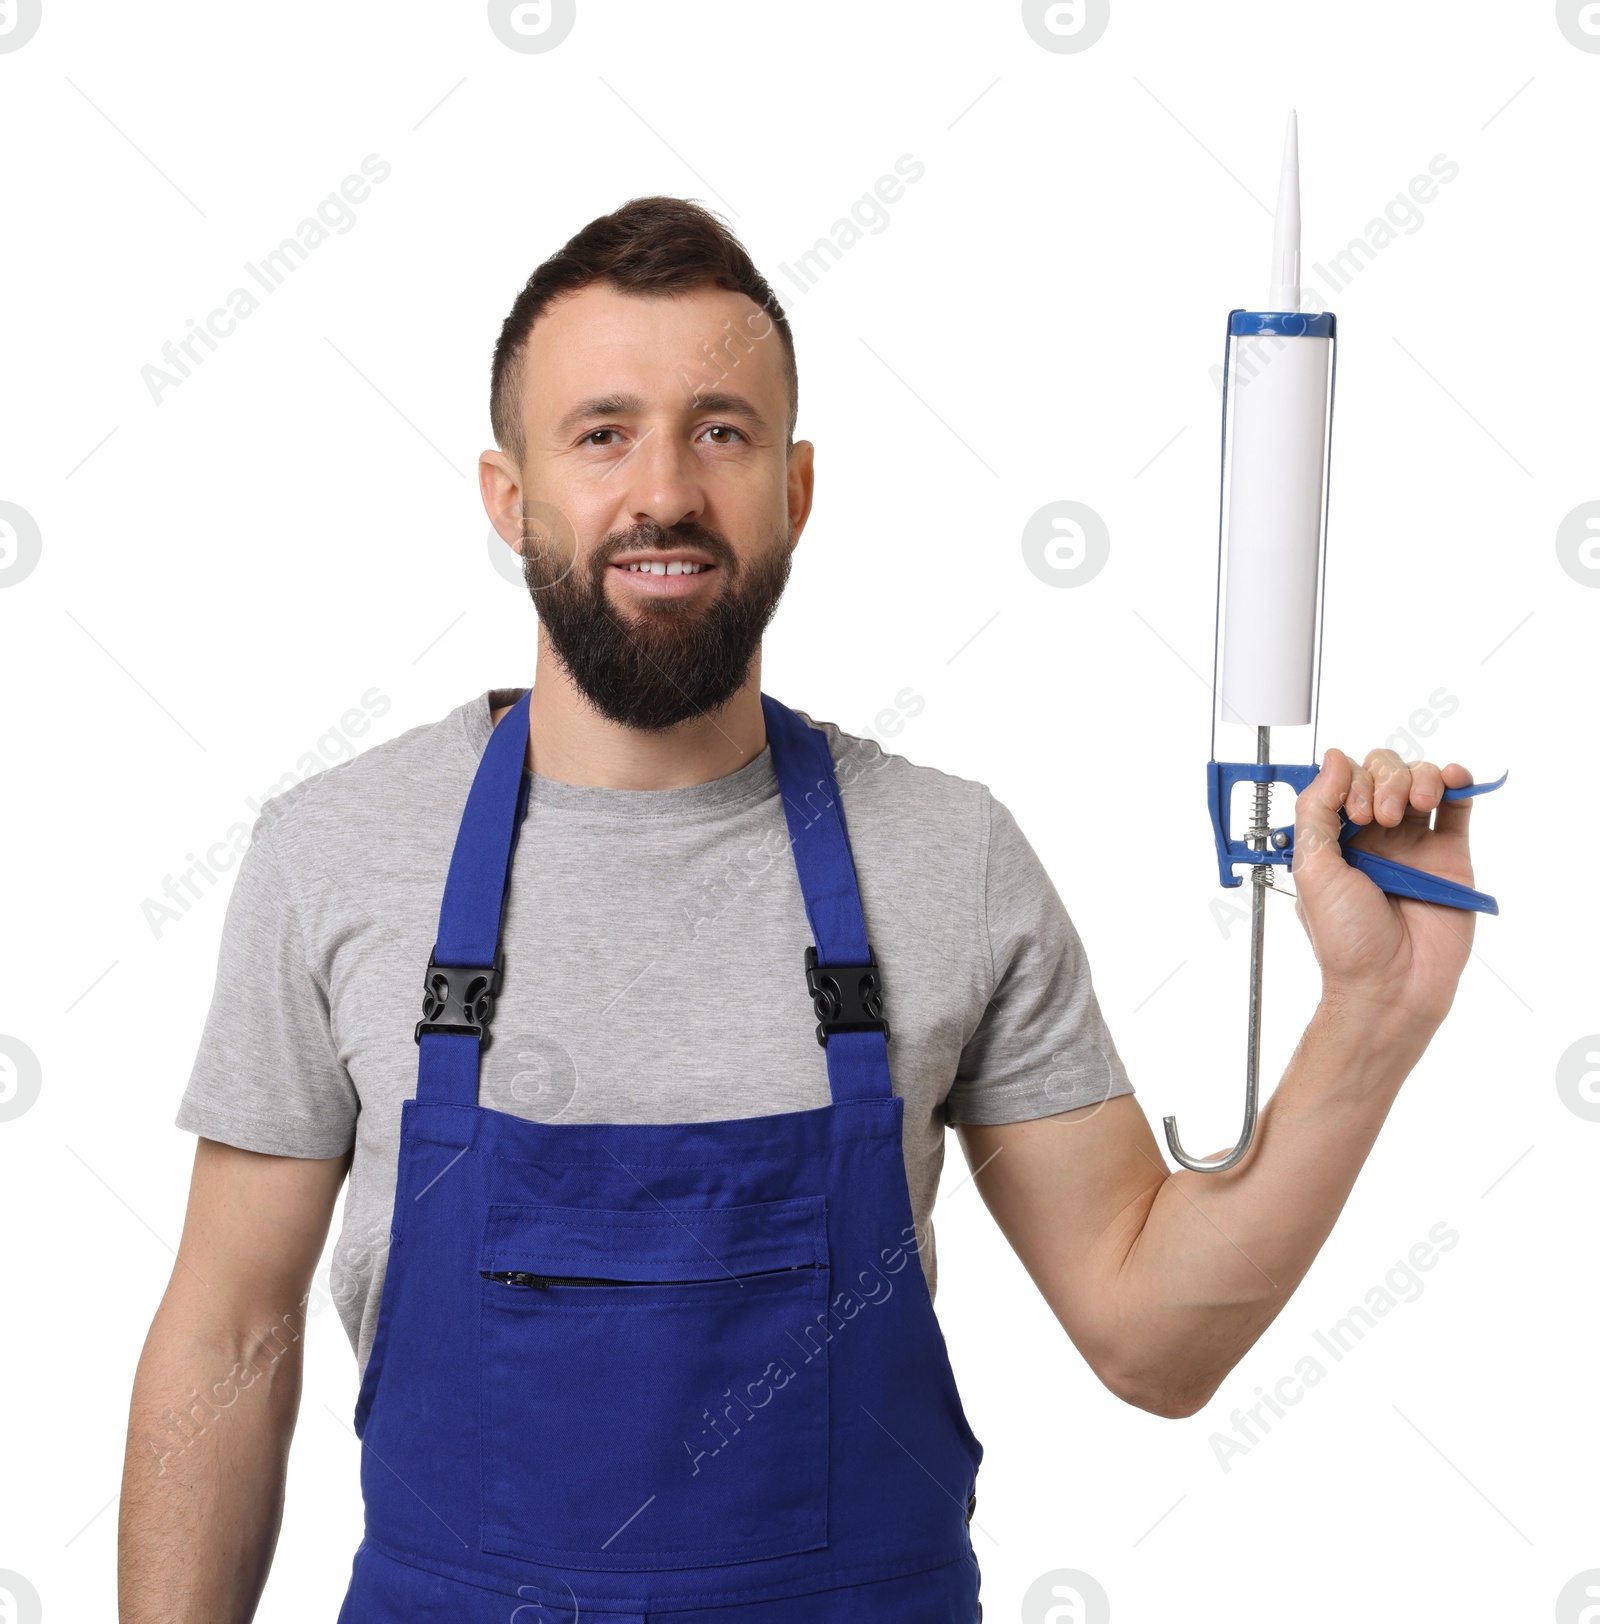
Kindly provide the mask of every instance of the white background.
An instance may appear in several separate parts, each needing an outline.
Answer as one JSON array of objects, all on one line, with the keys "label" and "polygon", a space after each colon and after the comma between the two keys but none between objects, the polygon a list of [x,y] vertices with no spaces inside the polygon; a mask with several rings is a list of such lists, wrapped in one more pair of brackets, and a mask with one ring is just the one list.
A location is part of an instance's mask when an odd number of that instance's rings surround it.
[{"label": "white background", "polygon": [[[1549,1618],[1564,1584],[1600,1561],[1594,1482],[1592,1183],[1600,1132],[1557,1094],[1557,1060],[1600,1025],[1594,951],[1595,637],[1600,598],[1559,566],[1557,524],[1600,492],[1595,465],[1597,56],[1568,43],[1549,4],[1341,5],[1115,0],[1104,37],[1076,54],[1041,49],[1008,4],[739,6],[580,0],[571,37],[545,55],[506,49],[477,5],[46,6],[38,36],[0,61],[5,236],[0,498],[28,510],[44,538],[39,567],[0,595],[5,734],[5,955],[0,1028],[39,1056],[42,1094],[0,1130],[0,1228],[7,1242],[0,1564],[32,1582],[51,1621],[111,1616],[117,1495],[131,1375],[180,1230],[194,1141],[171,1126],[211,993],[224,890],[155,937],[140,906],[299,762],[371,688],[392,700],[362,749],[531,672],[535,620],[526,594],[492,569],[472,467],[489,440],[486,380],[497,329],[527,273],[589,219],[643,193],[691,196],[724,213],[789,309],[799,351],[801,435],[817,444],[818,501],[766,651],[766,689],[857,732],[908,688],[925,702],[891,747],[993,787],[1041,853],[1088,946],[1100,999],[1152,1125],[1172,1111],[1197,1152],[1233,1141],[1242,1091],[1248,928],[1223,933],[1202,770],[1209,749],[1220,345],[1226,310],[1263,302],[1284,112],[1301,114],[1306,264],[1338,252],[1442,153],[1460,172],[1334,299],[1341,326],[1320,748],[1382,746],[1442,689],[1458,704],[1403,752],[1512,778],[1473,815],[1478,882],[1504,909],[1482,920],[1455,1010],[1406,1085],[1336,1229],[1295,1297],[1201,1415],[1174,1423],[1127,1407],[1098,1386],[1001,1240],[953,1154],[939,1213],[942,1321],[985,1459],[976,1538],[989,1620],[1018,1619],[1026,1587],[1053,1568],[1093,1574],[1121,1620]],[[313,1323],[285,1522],[261,1620],[332,1619],[359,1535],[354,1360],[331,1311]],[[1212,1440],[1441,1222],[1460,1242],[1258,1445],[1221,1468]],[[1088,504],[1109,526],[1110,560],[1094,581],[1058,590],[1029,573],[1019,543],[1028,516],[1061,498]],[[1276,1080],[1316,999],[1315,963],[1287,901],[1269,919],[1265,1077]],[[270,298],[244,274],[374,152],[393,173]],[[927,172],[808,293],[781,273],[908,152]],[[157,406],[140,371],[241,284],[263,306]],[[1309,760],[1309,729],[1275,736],[1277,759]]]}]

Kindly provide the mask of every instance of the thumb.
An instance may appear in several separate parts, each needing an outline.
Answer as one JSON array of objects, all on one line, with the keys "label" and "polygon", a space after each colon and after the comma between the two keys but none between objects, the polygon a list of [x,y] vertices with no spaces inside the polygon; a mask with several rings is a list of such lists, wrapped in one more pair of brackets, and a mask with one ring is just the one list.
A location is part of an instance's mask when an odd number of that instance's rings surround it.
[{"label": "thumb", "polygon": [[1307,878],[1314,885],[1322,878],[1347,867],[1339,842],[1341,827],[1339,812],[1350,792],[1354,779],[1354,765],[1342,750],[1331,748],[1325,753],[1321,770],[1296,799],[1294,852],[1291,872],[1298,883]]}]

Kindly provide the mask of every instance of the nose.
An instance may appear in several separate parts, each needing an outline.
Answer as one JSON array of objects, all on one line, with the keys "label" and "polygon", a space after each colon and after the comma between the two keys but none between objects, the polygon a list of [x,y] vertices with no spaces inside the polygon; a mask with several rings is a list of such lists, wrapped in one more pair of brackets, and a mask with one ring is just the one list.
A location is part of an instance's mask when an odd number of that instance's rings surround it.
[{"label": "nose", "polygon": [[653,425],[643,431],[632,452],[617,469],[618,476],[628,481],[623,498],[629,524],[636,525],[648,520],[668,529],[687,521],[700,521],[705,513],[706,493],[701,467],[691,448],[665,426]]}]

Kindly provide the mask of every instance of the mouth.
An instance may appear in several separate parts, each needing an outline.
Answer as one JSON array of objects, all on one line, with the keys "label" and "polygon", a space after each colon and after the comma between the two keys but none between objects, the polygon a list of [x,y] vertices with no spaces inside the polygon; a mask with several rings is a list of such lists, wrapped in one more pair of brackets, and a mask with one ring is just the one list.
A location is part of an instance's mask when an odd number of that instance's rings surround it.
[{"label": "mouth", "polygon": [[703,555],[692,551],[652,552],[618,556],[609,563],[608,572],[622,578],[625,590],[650,598],[683,597],[704,590],[708,578],[716,573],[716,565]]}]

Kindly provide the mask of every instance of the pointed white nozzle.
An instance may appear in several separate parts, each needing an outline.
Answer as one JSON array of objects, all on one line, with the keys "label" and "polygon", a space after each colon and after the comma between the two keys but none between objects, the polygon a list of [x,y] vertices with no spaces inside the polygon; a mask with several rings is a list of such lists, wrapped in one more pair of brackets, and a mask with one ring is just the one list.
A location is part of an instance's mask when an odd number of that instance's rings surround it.
[{"label": "pointed white nozzle", "polygon": [[1292,110],[1288,117],[1275,222],[1272,268],[1272,284],[1266,308],[1270,311],[1298,311],[1300,307],[1299,265],[1301,232],[1297,124],[1297,114]]}]

